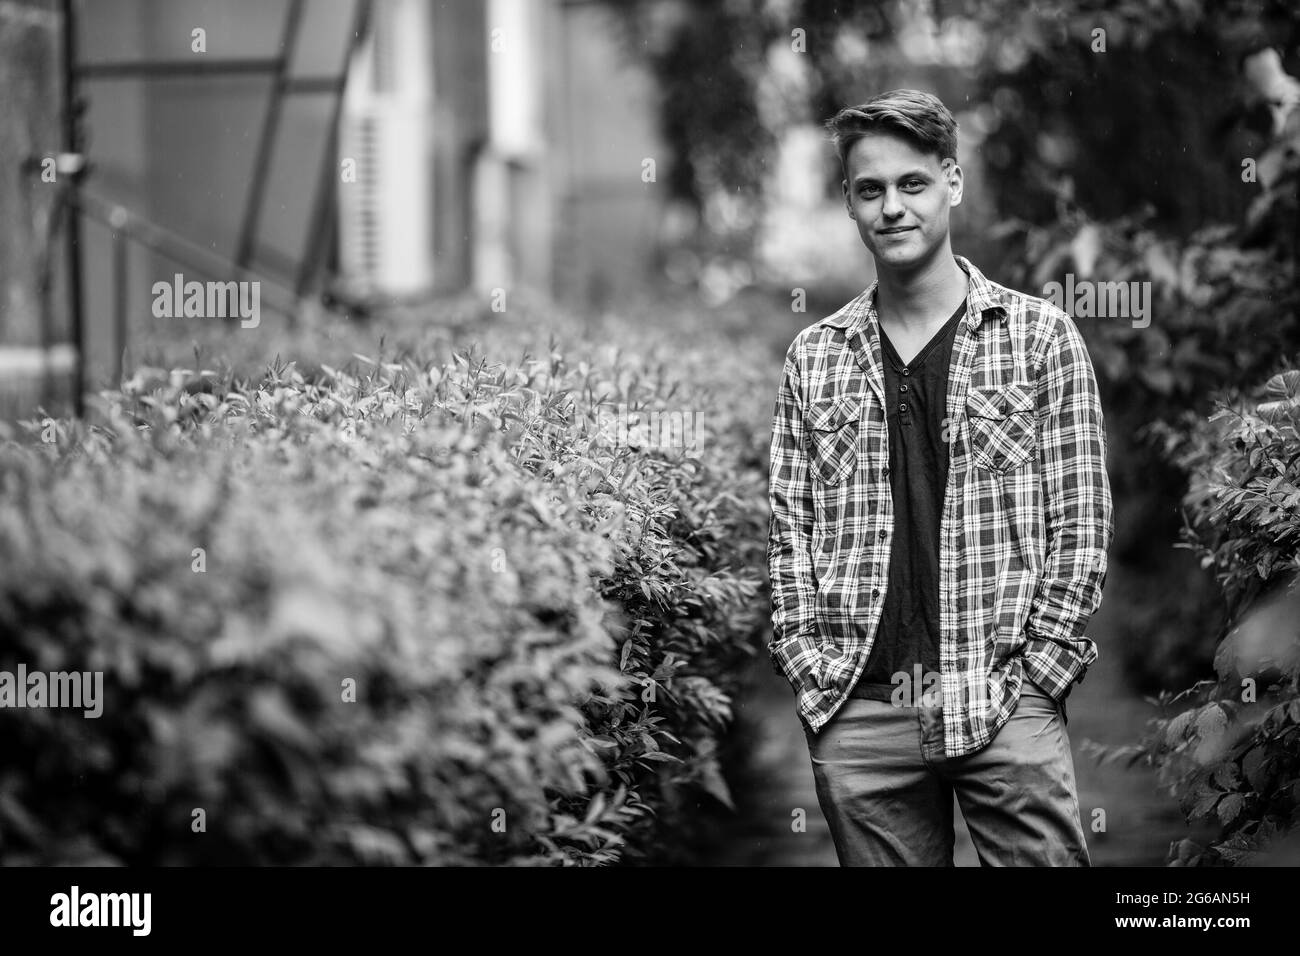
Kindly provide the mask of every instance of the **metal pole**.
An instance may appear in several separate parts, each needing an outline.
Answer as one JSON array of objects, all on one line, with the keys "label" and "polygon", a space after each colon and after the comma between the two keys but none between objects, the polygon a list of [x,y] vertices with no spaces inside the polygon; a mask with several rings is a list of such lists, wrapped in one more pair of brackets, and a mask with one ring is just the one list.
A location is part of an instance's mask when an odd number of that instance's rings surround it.
[{"label": "metal pole", "polygon": [[[74,393],[73,400],[74,415],[79,418],[84,415],[85,343],[83,321],[81,236],[78,197],[79,172],[72,172],[65,188],[70,201],[66,226],[71,330],[75,351],[73,382]],[[79,111],[75,73],[76,51],[74,0],[62,0],[63,28],[63,107],[65,151],[70,154],[80,154]]]},{"label": "metal pole", "polygon": [[266,183],[273,143],[279,123],[290,63],[296,42],[302,11],[302,0],[289,0],[281,41],[281,52],[277,61],[268,104],[253,166],[251,181],[235,258],[236,264],[241,269],[247,267],[251,259]]},{"label": "metal pole", "polygon": [[128,305],[128,244],[126,235],[115,231],[113,235],[114,313],[115,370],[114,383],[118,385],[123,381],[125,371],[123,353],[127,343],[128,329],[127,323]]},{"label": "metal pole", "polygon": [[150,60],[115,62],[85,63],[76,68],[79,78],[93,80],[117,80],[153,77],[179,77],[225,75],[254,75],[270,73],[276,70],[279,62],[276,58],[245,58],[241,59],[219,58],[184,60]]},{"label": "metal pole", "polygon": [[[315,277],[326,249],[325,241],[333,234],[328,227],[334,212],[338,155],[339,132],[342,116],[345,84],[341,84],[339,94],[335,100],[323,152],[316,193],[307,231],[307,244],[294,285],[297,296],[302,297],[310,280]],[[352,33],[345,50],[342,74],[346,78],[352,60],[366,32],[370,17],[371,0],[356,0]]]}]

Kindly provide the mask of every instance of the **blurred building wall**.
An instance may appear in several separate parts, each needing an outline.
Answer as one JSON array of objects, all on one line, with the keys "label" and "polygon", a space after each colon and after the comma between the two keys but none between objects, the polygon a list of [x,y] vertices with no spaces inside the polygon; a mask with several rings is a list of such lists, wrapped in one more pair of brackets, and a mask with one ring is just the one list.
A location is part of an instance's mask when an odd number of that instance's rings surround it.
[{"label": "blurred building wall", "polygon": [[475,204],[469,184],[475,158],[488,136],[488,76],[483,46],[489,42],[486,4],[480,0],[445,0],[434,9],[433,48],[434,93],[433,179],[435,280],[439,289],[451,291],[467,287],[473,278],[473,247],[471,239],[475,232]]},{"label": "blurred building wall", "polygon": [[[598,303],[645,285],[653,269],[665,202],[663,196],[670,157],[658,132],[658,101],[652,77],[619,46],[608,9],[594,2],[558,3],[558,17],[548,45],[558,87],[552,128],[557,171],[557,290],[567,298]],[[642,182],[643,161],[654,159],[659,183]]]},{"label": "blurred building wall", "polygon": [[[63,305],[64,244],[56,236],[50,241],[59,183],[56,171],[48,166],[62,149],[63,133],[60,122],[61,66],[62,61],[57,4],[54,0],[0,0],[0,163],[0,418],[24,415],[39,402],[45,402],[47,410],[58,415],[67,411],[72,353],[67,344],[70,333]],[[47,256],[52,275],[48,308],[43,298],[40,277]],[[45,388],[46,371],[54,373]]]},{"label": "blurred building wall", "polygon": [[[235,255],[271,78],[252,74],[231,76],[88,77],[80,92],[86,100],[87,156],[93,165],[84,185],[89,192],[106,198],[228,259]],[[286,6],[252,0],[104,0],[77,4],[78,59],[81,64],[132,63],[142,61],[193,62],[196,58],[243,59],[273,57],[278,50]],[[286,99],[260,211],[252,264],[269,275],[287,278],[305,246],[308,219],[329,116],[329,97],[303,94]],[[111,229],[87,219],[84,226],[87,377],[91,388],[105,386],[114,361],[110,311],[114,288]],[[290,68],[293,75],[334,75],[339,72],[350,5],[346,0],[308,0],[301,37]],[[136,359],[149,348],[145,329],[152,302],[152,284],[181,272],[188,278],[208,278],[140,247],[131,246],[126,294],[131,349]],[[192,50],[196,29],[205,31],[206,54]]]},{"label": "blurred building wall", "polygon": [[[90,165],[86,179],[87,188],[149,216],[154,210],[150,156],[149,117],[145,83],[131,78],[108,82],[83,84],[79,91],[87,106],[82,125],[86,132],[85,154]],[[113,292],[112,230],[83,216],[81,224],[85,368],[88,386],[92,390],[108,385],[115,362],[115,345],[110,313]],[[142,29],[146,0],[122,0],[114,4],[76,4],[76,14],[81,20],[77,30],[78,61],[141,59],[147,47]],[[155,266],[148,254],[128,254],[126,297],[128,316],[137,308],[147,308],[146,295]]]},{"label": "blurred building wall", "polygon": [[360,297],[420,297],[433,288],[435,279],[433,236],[434,195],[432,143],[447,138],[448,130],[438,125],[434,107],[444,85],[435,81],[435,21],[438,37],[446,33],[441,12],[436,21],[426,0],[384,0],[372,7],[367,35],[352,53],[340,120],[340,164],[351,168],[331,185],[339,206],[340,273]]},{"label": "blurred building wall", "polygon": [[[397,211],[367,213],[427,218],[433,260],[429,293],[522,286],[589,302],[645,283],[653,264],[660,205],[656,184],[641,181],[643,159],[654,158],[662,171],[668,160],[657,140],[654,89],[647,75],[624,57],[603,4],[544,0],[429,0],[425,44],[432,59],[429,133],[421,155],[384,157],[385,170],[400,177],[402,164],[418,164],[432,185],[426,192],[406,191]],[[227,258],[236,252],[271,82],[267,75],[90,77],[83,84],[91,163],[87,188]],[[287,0],[100,0],[77,3],[79,59],[82,63],[268,58],[279,51]],[[312,93],[286,97],[267,176],[251,263],[263,274],[287,281],[305,250],[331,113],[332,96]],[[110,229],[87,223],[84,266],[91,387],[101,387],[113,365],[110,307],[113,291]],[[343,65],[355,0],[306,0],[299,39],[288,73],[296,77],[337,75]],[[150,308],[152,284],[184,269],[158,255],[131,249],[127,304],[133,329]],[[206,54],[193,51],[195,29],[205,33]],[[132,334],[133,358],[148,344]]]}]

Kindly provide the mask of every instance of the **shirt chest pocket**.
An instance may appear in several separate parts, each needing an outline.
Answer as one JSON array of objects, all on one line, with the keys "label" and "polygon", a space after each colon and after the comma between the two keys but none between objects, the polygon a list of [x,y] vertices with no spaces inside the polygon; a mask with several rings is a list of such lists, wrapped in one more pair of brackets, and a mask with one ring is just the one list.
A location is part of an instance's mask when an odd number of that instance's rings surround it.
[{"label": "shirt chest pocket", "polygon": [[969,389],[966,407],[972,462],[976,467],[996,472],[1013,470],[1029,462],[1035,453],[1036,400],[1032,385],[1025,383],[1012,383],[1002,386]]},{"label": "shirt chest pocket", "polygon": [[810,470],[815,479],[827,484],[839,484],[852,473],[858,461],[859,425],[862,404],[856,396],[813,401],[807,410],[806,419]]}]

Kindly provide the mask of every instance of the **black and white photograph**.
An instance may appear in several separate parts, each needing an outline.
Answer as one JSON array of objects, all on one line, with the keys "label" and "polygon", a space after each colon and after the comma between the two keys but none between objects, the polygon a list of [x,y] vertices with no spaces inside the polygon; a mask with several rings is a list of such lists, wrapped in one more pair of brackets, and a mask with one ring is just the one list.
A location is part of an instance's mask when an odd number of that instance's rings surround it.
[{"label": "black and white photograph", "polygon": [[[1071,868],[1111,871],[1083,908],[1098,926],[1239,934],[1262,922],[1230,874],[1300,863],[1300,8],[1277,0],[0,0],[0,870],[43,874],[265,869],[564,868],[642,869]],[[71,876],[28,923],[149,936],[151,899]],[[995,892],[956,872],[934,895]]]}]

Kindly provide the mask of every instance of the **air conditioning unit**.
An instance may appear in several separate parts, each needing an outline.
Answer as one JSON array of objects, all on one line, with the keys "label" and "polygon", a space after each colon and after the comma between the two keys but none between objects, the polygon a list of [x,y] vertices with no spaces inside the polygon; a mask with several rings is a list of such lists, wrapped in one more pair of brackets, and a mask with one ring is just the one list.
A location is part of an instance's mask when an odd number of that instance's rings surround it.
[{"label": "air conditioning unit", "polygon": [[370,35],[358,49],[349,70],[341,117],[338,195],[341,285],[350,293],[368,298],[405,299],[428,293],[434,285],[432,165],[430,153],[433,117],[432,35],[427,0],[378,0],[373,7]]}]

